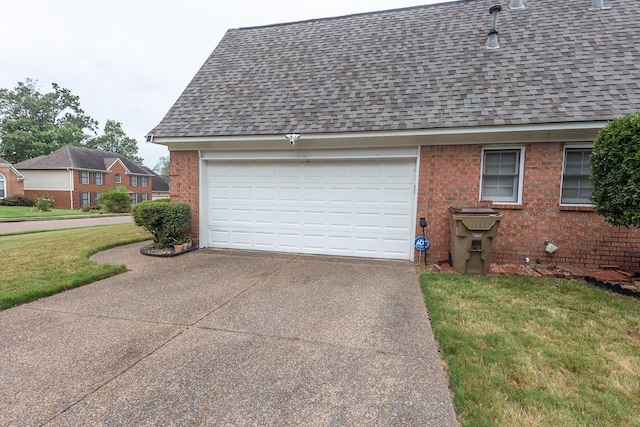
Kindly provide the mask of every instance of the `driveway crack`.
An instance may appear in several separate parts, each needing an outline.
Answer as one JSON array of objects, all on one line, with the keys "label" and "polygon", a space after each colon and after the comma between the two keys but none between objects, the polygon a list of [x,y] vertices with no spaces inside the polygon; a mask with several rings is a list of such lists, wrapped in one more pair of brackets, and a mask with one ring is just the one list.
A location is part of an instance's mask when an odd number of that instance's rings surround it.
[{"label": "driveway crack", "polygon": [[188,326],[194,326],[212,314],[228,305],[233,301],[246,293],[250,290],[257,286],[259,283],[272,276],[283,269],[283,268],[297,259],[299,255],[294,255],[278,266],[267,274],[257,279],[252,283],[248,286],[239,292],[235,294],[225,301],[190,324]]},{"label": "driveway crack", "polygon": [[47,420],[40,424],[41,427],[46,425],[53,421],[60,416],[79,404],[93,394],[97,392],[114,381],[121,376],[142,362],[150,357],[163,348],[168,344],[183,334],[189,327],[184,327],[172,336],[151,351],[128,366],[96,386],[92,389],[84,394],[78,399],[63,409],[57,412]]}]

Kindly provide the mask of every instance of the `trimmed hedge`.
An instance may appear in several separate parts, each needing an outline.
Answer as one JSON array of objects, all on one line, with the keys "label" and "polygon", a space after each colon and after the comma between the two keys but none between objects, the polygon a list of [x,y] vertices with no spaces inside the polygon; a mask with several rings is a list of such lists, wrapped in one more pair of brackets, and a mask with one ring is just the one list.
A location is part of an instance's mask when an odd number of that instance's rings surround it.
[{"label": "trimmed hedge", "polygon": [[178,203],[170,202],[160,203],[153,201],[148,201],[134,205],[132,212],[135,224],[142,227],[154,236],[154,242],[158,248],[163,248],[172,245],[181,241],[188,233],[192,219],[192,214],[190,206],[184,203]]},{"label": "trimmed hedge", "polygon": [[9,206],[14,206],[33,207],[37,204],[37,197],[32,196],[18,195],[12,195],[0,200],[0,205]]},{"label": "trimmed hedge", "polygon": [[591,167],[591,177],[594,188],[592,196],[596,212],[604,217],[611,224],[617,226],[640,227],[640,111],[612,120],[602,129],[595,141],[590,159]]}]

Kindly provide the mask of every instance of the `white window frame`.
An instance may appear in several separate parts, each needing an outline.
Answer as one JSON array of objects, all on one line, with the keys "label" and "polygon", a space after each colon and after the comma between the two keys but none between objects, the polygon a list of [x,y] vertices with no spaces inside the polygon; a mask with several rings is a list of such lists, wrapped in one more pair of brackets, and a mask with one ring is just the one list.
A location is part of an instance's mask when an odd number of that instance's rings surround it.
[{"label": "white window frame", "polygon": [[7,197],[7,181],[5,176],[1,173],[0,174],[0,191],[1,189],[3,195],[0,196],[0,199],[3,199]]},{"label": "white window frame", "polygon": [[593,206],[593,203],[563,203],[563,193],[565,174],[566,159],[567,149],[580,149],[584,150],[589,149],[593,150],[593,144],[578,144],[574,145],[568,144],[564,146],[563,151],[562,168],[560,188],[559,199],[559,206],[586,206],[588,207]]},{"label": "white window frame", "polygon": [[148,197],[147,193],[140,193],[139,196],[139,202],[141,203],[147,201],[148,201]]},{"label": "white window frame", "polygon": [[138,185],[138,177],[135,175],[131,175],[130,178],[130,186],[135,187],[139,186]]},{"label": "white window frame", "polygon": [[[80,175],[79,180],[80,184],[86,185],[91,183],[90,178],[90,172],[88,171],[80,171]],[[84,177],[86,177],[86,182],[84,182]]]},{"label": "white window frame", "polygon": [[131,201],[131,205],[134,205],[138,203],[138,197],[137,193],[130,192]]},{"label": "white window frame", "polygon": [[114,183],[119,184],[120,184],[122,180],[121,175],[122,174],[116,173],[114,176]]},{"label": "white window frame", "polygon": [[[99,172],[95,172],[94,177],[94,181],[96,185],[104,185],[104,173]],[[97,178],[100,177],[100,179]]]},{"label": "white window frame", "polygon": [[143,187],[147,187],[148,185],[148,178],[145,176],[141,176],[139,180],[140,186]]},{"label": "white window frame", "polygon": [[[525,147],[521,146],[495,146],[491,147],[483,147],[482,152],[480,172],[479,200],[493,200],[494,204],[515,205],[522,204],[522,200],[524,176],[525,150]],[[484,173],[485,153],[489,151],[512,151],[514,150],[519,151],[518,180],[518,187],[515,201],[508,201],[491,199],[483,197]]]}]

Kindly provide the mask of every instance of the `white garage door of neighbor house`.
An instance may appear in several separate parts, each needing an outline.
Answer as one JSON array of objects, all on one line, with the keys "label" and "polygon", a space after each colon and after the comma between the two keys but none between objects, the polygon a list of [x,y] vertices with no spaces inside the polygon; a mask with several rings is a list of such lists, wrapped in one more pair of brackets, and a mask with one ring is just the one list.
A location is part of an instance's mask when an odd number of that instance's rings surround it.
[{"label": "white garage door of neighbor house", "polygon": [[206,216],[209,247],[397,259],[410,259],[413,251],[414,209],[415,159],[377,160],[353,161],[271,161],[255,162],[233,161],[207,163],[207,211]]}]

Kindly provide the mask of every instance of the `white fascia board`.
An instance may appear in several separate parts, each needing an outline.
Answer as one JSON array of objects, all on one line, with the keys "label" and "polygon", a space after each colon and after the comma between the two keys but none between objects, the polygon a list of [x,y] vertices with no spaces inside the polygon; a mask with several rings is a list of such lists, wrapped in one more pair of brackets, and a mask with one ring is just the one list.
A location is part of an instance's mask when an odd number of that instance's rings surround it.
[{"label": "white fascia board", "polygon": [[[351,132],[316,134],[301,133],[297,145],[306,148],[317,148],[366,147],[404,145],[454,145],[467,144],[549,142],[583,142],[592,141],[596,138],[598,131],[606,125],[606,120],[596,122],[580,122],[544,124],[450,128],[397,131]],[[173,151],[212,149],[237,149],[241,146],[247,149],[291,149],[288,139],[283,135],[246,135],[243,136],[193,137],[155,137],[154,143],[164,145]]]},{"label": "white fascia board", "polygon": [[398,147],[358,148],[348,147],[340,149],[332,149],[330,148],[318,149],[291,147],[287,149],[273,150],[275,149],[262,149],[248,150],[244,149],[228,150],[200,150],[200,158],[206,160],[259,160],[263,161],[270,160],[320,160],[353,159],[410,158],[416,159],[419,155],[418,146],[414,146]]},{"label": "white fascia board", "polygon": [[20,181],[25,180],[26,178],[23,174],[12,165],[8,165],[10,170],[11,171],[15,174],[19,182]]}]

